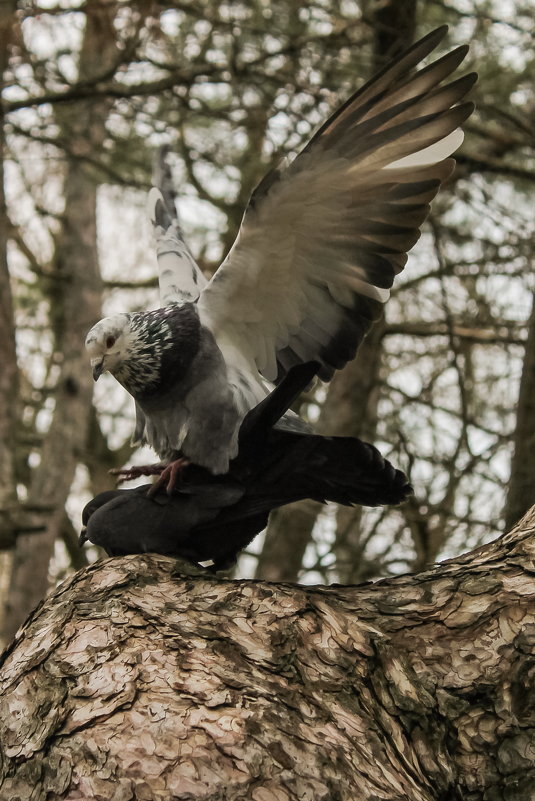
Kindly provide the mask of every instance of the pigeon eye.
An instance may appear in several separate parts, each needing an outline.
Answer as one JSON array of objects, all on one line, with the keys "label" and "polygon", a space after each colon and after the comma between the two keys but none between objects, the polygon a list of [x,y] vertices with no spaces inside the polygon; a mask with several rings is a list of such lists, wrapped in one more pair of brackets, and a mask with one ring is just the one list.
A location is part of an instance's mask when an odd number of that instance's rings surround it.
[{"label": "pigeon eye", "polygon": [[106,348],[108,349],[112,347],[115,343],[116,342],[116,338],[113,336],[109,336],[106,340]]}]

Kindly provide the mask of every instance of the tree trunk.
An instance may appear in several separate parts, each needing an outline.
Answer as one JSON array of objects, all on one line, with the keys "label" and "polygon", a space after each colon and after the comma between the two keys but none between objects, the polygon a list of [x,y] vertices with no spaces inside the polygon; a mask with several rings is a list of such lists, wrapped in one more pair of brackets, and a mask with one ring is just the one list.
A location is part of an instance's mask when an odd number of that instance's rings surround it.
[{"label": "tree trunk", "polygon": [[524,514],[526,510],[535,500],[535,295],[529,323],[517,409],[516,428],[514,439],[514,452],[511,465],[511,473],[505,508],[505,521],[506,529],[510,528]]},{"label": "tree trunk", "polygon": [[513,531],[485,547],[416,575],[407,575],[357,587],[307,587],[221,579],[181,562],[153,555],[109,559],[84,569],[60,586],[29,620],[0,663],[0,797],[7,799],[30,798],[35,801],[191,799],[271,801],[403,801],[455,801],[529,801],[535,785],[535,720],[533,694],[535,507]]},{"label": "tree trunk", "polygon": [[[48,590],[48,566],[54,551],[54,544],[62,531],[66,502],[77,465],[85,448],[92,400],[93,383],[84,347],[86,332],[100,318],[101,284],[97,254],[96,203],[97,183],[83,160],[84,156],[100,150],[106,134],[105,124],[111,101],[100,99],[77,103],[55,110],[64,140],[70,142],[69,156],[65,172],[65,207],[61,231],[56,240],[55,261],[57,280],[50,294],[51,319],[60,358],[61,373],[55,394],[55,408],[52,422],[43,445],[40,464],[33,473],[29,496],[30,504],[46,501],[52,511],[44,515],[45,532],[39,534],[23,535],[17,539],[3,634],[4,641],[9,641],[20,624]],[[87,23],[79,63],[79,77],[84,80],[99,73],[117,57],[117,49],[113,24],[114,10],[95,2],[85,5]]]},{"label": "tree trunk", "polygon": [[[0,109],[0,583],[0,631],[3,624],[2,617],[5,607],[9,583],[6,579],[11,569],[12,555],[9,549],[13,548],[17,531],[16,511],[17,507],[15,464],[18,382],[18,369],[15,342],[15,333],[13,303],[7,255],[7,246],[8,236],[4,184],[4,125],[3,114]],[[14,1],[0,4],[0,78],[2,93],[4,88],[4,76],[9,60],[9,49],[14,33],[15,14],[17,5]]]}]

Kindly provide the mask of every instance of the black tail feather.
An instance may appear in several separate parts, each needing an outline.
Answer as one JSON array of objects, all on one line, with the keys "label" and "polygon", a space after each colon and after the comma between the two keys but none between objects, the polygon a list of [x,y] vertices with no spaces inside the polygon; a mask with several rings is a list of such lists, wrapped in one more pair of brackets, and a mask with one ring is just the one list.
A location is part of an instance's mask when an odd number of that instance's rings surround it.
[{"label": "black tail feather", "polygon": [[248,486],[247,499],[261,502],[267,499],[273,508],[298,500],[308,498],[323,502],[332,502],[348,505],[358,504],[368,506],[400,504],[412,493],[412,488],[403,472],[397,469],[372,445],[355,438],[335,437],[325,437],[274,430],[270,434],[268,446],[262,458],[253,465],[254,471],[244,478]]},{"label": "black tail feather", "polygon": [[396,468],[372,445],[355,438],[341,438],[322,438],[317,444],[318,470],[316,475],[310,476],[312,492],[316,481],[317,485],[313,498],[323,494],[325,500],[343,504],[359,504],[369,506],[398,504],[405,500],[413,491],[404,473]]}]

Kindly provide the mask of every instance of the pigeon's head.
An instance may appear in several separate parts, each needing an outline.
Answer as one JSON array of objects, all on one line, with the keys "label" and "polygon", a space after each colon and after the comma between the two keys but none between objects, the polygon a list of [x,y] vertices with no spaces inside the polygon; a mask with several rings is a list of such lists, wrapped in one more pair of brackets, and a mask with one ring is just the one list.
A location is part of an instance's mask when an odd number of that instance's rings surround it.
[{"label": "pigeon's head", "polygon": [[106,371],[112,373],[115,379],[137,400],[149,393],[164,391],[184,377],[199,347],[200,325],[197,312],[193,304],[175,305],[144,312],[123,313],[102,319],[88,333],[85,341],[95,381]]},{"label": "pigeon's head", "polygon": [[95,382],[103,372],[109,371],[113,373],[125,359],[129,352],[131,329],[131,320],[129,314],[117,314],[101,320],[90,330],[86,337],[85,344],[89,356]]}]

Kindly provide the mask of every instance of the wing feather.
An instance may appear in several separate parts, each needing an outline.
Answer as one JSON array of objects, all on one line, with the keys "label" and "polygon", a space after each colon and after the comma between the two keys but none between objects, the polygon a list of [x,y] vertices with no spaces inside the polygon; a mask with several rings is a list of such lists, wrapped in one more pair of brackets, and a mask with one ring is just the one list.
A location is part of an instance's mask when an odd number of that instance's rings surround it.
[{"label": "wing feather", "polygon": [[328,379],[351,359],[370,327],[380,315],[396,274],[403,268],[441,183],[451,174],[455,163],[450,156],[463,140],[460,128],[474,107],[462,100],[477,78],[473,73],[444,84],[466,56],[467,48],[461,46],[416,72],[417,65],[440,43],[448,28],[442,27],[423,38],[363,86],[329,118],[290,165],[270,172],[254,191],[237,238],[226,259],[201,295],[198,306],[202,322],[212,330],[225,356],[235,361],[243,355],[243,369],[258,369],[267,379],[281,378],[293,365],[312,360],[320,362],[320,377]]},{"label": "wing feather", "polygon": [[165,306],[174,303],[181,304],[197,300],[203,288],[207,285],[207,281],[195,260],[184,238],[176,211],[172,176],[166,160],[166,149],[160,147],[153,172],[154,187],[150,190],[147,201],[147,210],[153,229],[158,266],[160,297],[161,306]]}]

